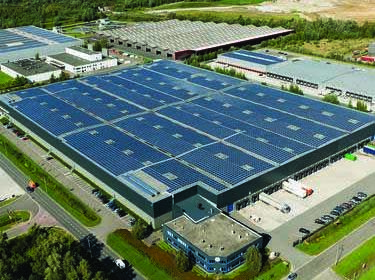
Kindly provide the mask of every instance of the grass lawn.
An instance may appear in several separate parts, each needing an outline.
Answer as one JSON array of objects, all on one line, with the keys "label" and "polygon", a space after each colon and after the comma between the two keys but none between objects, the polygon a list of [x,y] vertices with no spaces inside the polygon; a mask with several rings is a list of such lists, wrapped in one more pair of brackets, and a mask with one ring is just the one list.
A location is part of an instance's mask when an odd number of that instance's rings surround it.
[{"label": "grass lawn", "polygon": [[65,187],[45,171],[31,159],[20,151],[17,146],[12,143],[4,136],[0,135],[0,151],[22,172],[28,177],[34,181],[40,184],[39,188],[45,190],[50,197],[54,200],[69,213],[85,226],[92,227],[97,225],[101,222],[101,217],[87,205],[74,195]]},{"label": "grass lawn", "polygon": [[310,255],[314,255],[318,254],[332,245],[362,225],[375,216],[375,195],[355,207],[353,210],[347,213],[342,216],[336,221],[323,228],[319,231],[315,233],[304,241],[304,243],[297,245],[297,248],[306,253]]},{"label": "grass lawn", "polygon": [[320,56],[326,56],[333,52],[336,53],[340,53],[344,55],[346,54],[351,55],[354,50],[363,50],[368,47],[369,43],[374,40],[370,38],[365,38],[363,39],[358,39],[336,40],[328,40],[326,39],[315,42],[304,43],[303,47],[307,50],[312,52],[314,54]]},{"label": "grass lawn", "polygon": [[11,215],[5,214],[0,216],[0,232],[5,231],[9,229],[17,224],[24,222],[27,222],[30,218],[30,213],[27,211],[14,211]]},{"label": "grass lawn", "polygon": [[107,244],[124,258],[126,259],[138,270],[148,279],[153,280],[170,280],[174,279],[168,274],[164,271],[154,265],[150,259],[135,248],[126,242],[125,242],[123,238],[115,233],[111,233],[107,239]]},{"label": "grass lawn", "polygon": [[0,84],[3,84],[13,80],[13,78],[3,72],[0,71]]},{"label": "grass lawn", "polygon": [[14,202],[18,197],[18,196],[14,197],[13,197],[0,202],[0,208],[10,204]]},{"label": "grass lawn", "polygon": [[289,264],[283,261],[281,261],[270,268],[269,270],[263,273],[259,276],[254,279],[259,280],[276,280],[281,279],[286,276],[289,272],[290,271],[290,267]]},{"label": "grass lawn", "polygon": [[[375,236],[373,238],[367,241],[339,262],[334,268],[335,272],[340,275],[346,278],[353,279],[375,279]],[[366,268],[362,269],[363,264],[366,264]]]}]

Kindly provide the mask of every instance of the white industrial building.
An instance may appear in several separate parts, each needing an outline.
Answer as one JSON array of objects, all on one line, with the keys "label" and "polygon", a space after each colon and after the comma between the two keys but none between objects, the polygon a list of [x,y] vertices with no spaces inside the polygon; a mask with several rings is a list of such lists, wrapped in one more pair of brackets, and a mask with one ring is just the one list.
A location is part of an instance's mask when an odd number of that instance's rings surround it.
[{"label": "white industrial building", "polygon": [[102,53],[93,51],[80,47],[70,47],[65,49],[65,53],[56,54],[56,55],[47,56],[46,61],[48,63],[64,69],[72,73],[77,74],[85,73],[116,66],[117,64],[117,58],[107,58],[103,57]]},{"label": "white industrial building", "polygon": [[286,54],[280,56],[280,52],[270,52],[266,53],[261,51],[254,52],[242,50],[220,54],[212,65],[214,67],[231,68],[241,73],[245,74],[247,78],[263,82],[277,86],[282,86],[287,87],[292,84],[296,84],[307,94],[322,96],[332,93],[337,95],[341,103],[347,103],[351,102],[355,105],[355,101],[365,101],[369,109],[375,110],[375,71],[370,69],[363,68],[352,65],[321,60],[315,60],[305,57],[298,57],[288,58]]},{"label": "white industrial building", "polygon": [[0,63],[4,63],[24,59],[33,58],[37,54],[42,57],[63,52],[66,47],[77,46],[82,45],[82,40],[60,34],[57,34],[51,31],[33,26],[25,26],[21,27],[0,30]]},{"label": "white industrial building", "polygon": [[54,66],[48,64],[42,61],[31,59],[24,59],[16,61],[1,64],[1,71],[13,78],[20,77],[24,77],[32,82],[41,82],[46,81],[50,79],[52,75],[57,78],[61,75],[62,70]]}]

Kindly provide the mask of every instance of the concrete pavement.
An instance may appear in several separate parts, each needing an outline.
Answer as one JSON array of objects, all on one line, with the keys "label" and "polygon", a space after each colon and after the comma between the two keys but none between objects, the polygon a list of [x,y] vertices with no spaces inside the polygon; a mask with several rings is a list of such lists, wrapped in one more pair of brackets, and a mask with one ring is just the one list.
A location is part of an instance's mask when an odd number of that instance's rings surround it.
[{"label": "concrete pavement", "polygon": [[328,268],[315,277],[313,280],[342,280],[342,278],[335,273],[331,268]]}]

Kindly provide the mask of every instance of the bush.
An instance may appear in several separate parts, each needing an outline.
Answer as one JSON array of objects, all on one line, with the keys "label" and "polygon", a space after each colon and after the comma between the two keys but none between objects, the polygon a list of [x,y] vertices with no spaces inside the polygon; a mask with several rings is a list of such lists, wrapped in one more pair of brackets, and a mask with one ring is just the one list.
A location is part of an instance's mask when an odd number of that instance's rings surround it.
[{"label": "bush", "polygon": [[183,251],[179,250],[176,255],[176,264],[179,270],[184,271],[184,272],[190,270],[191,268],[191,264],[189,258]]},{"label": "bush", "polygon": [[337,96],[335,94],[331,93],[332,94],[328,94],[324,96],[322,100],[326,102],[334,104],[339,105],[340,103]]}]

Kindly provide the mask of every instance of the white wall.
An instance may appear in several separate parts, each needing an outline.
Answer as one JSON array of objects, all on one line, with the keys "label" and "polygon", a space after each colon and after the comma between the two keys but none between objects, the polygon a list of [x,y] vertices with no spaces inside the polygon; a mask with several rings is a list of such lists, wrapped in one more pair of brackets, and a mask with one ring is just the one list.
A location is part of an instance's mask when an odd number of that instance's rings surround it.
[{"label": "white wall", "polygon": [[62,71],[59,68],[58,70],[52,71],[47,72],[34,75],[28,76],[26,78],[33,82],[39,82],[46,81],[50,79],[52,74],[53,74],[55,78],[58,78],[60,75]]},{"label": "white wall", "polygon": [[77,57],[90,61],[97,61],[102,60],[102,53],[98,52],[98,53],[91,54],[87,54],[83,52],[78,51],[70,48],[66,48],[65,51],[68,54],[70,54]]}]

